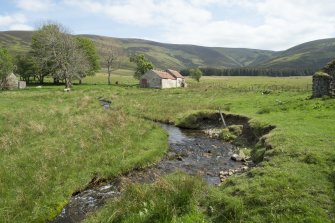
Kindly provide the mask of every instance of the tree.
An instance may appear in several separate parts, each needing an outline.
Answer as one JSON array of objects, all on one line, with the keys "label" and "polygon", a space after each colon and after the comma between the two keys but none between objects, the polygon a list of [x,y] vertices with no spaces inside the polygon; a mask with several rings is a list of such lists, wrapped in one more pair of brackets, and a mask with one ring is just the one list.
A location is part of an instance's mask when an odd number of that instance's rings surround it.
[{"label": "tree", "polygon": [[[88,59],[89,65],[89,69],[85,75],[86,76],[91,76],[95,75],[96,72],[100,70],[100,59],[97,52],[96,47],[93,41],[87,38],[83,37],[77,37],[76,39],[79,45],[79,48],[82,49],[85,54],[87,59]],[[81,83],[81,78],[80,81]]]},{"label": "tree", "polygon": [[52,51],[56,36],[54,38],[53,34],[58,32],[57,25],[50,24],[46,24],[33,34],[32,38],[31,47],[31,54],[37,66],[37,71],[35,75],[41,85],[44,81],[44,77],[54,74],[56,69],[54,61],[52,59],[53,54]]},{"label": "tree", "polygon": [[80,46],[73,36],[70,35],[66,28],[58,24],[49,23],[43,26],[36,32],[34,33],[32,41],[32,53],[38,62],[39,72],[41,76],[52,75],[56,79],[65,81],[65,88],[69,89],[72,85],[72,80],[76,79],[80,80],[87,74],[90,68],[89,63],[84,51]]},{"label": "tree", "polygon": [[38,73],[38,66],[36,62],[33,57],[29,54],[25,54],[27,55],[21,55],[17,56],[16,61],[16,68],[15,72],[20,76],[20,78],[28,83],[30,82],[30,78],[36,76],[34,75]]},{"label": "tree", "polygon": [[137,66],[135,72],[134,77],[137,79],[141,79],[139,78],[149,70],[152,70],[154,67],[152,63],[148,60],[147,60],[143,54],[138,54],[140,55],[134,55],[130,57],[130,62],[132,62],[136,63]]},{"label": "tree", "polygon": [[7,80],[6,82],[6,80],[8,76],[13,70],[14,66],[13,64],[13,60],[7,49],[3,48],[0,48],[0,87],[1,89],[6,87]]},{"label": "tree", "polygon": [[111,85],[111,73],[114,71],[119,69],[121,62],[121,50],[118,49],[111,46],[110,47],[106,47],[107,50],[103,51],[104,56],[103,56],[107,67],[108,79],[108,84]]},{"label": "tree", "polygon": [[201,77],[202,77],[203,73],[199,68],[194,68],[196,69],[190,69],[190,77],[194,79],[198,82],[199,82]]}]

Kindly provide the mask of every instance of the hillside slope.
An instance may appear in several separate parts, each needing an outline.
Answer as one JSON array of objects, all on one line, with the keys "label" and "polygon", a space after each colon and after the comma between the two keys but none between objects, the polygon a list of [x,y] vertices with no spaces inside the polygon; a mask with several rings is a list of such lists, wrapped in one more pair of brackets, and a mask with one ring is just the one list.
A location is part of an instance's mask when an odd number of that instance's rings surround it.
[{"label": "hillside slope", "polygon": [[[128,55],[136,53],[142,53],[159,68],[164,69],[169,68],[180,69],[192,67],[204,66],[220,68],[229,67],[240,67],[256,63],[258,61],[264,61],[264,59],[270,59],[275,52],[272,51],[249,49],[220,48],[216,47],[207,47],[191,45],[173,44],[168,44],[138,39],[126,39],[109,37],[94,35],[79,35],[91,38],[96,44],[99,52],[101,55],[104,48],[111,46],[116,47],[123,51],[125,55]],[[6,31],[4,32],[0,32],[0,46],[8,48],[13,54],[22,53],[28,51],[32,33],[31,31]],[[127,60],[125,60],[123,66],[127,67],[131,66]]]},{"label": "hillside slope", "polygon": [[281,69],[279,68],[300,69],[311,69],[316,70],[322,67],[330,61],[335,58],[335,38],[331,38],[329,39],[325,39],[313,41],[301,44],[279,53],[274,57],[263,62],[255,65],[260,67]]},{"label": "hillside slope", "polygon": [[[237,48],[207,47],[193,45],[175,44],[168,44],[139,39],[116,38],[94,35],[80,35],[92,39],[96,44],[100,55],[103,55],[103,50],[111,46],[119,49],[124,55],[128,55],[136,53],[143,53],[157,68],[164,69],[168,68],[181,69],[193,67],[235,68],[242,67],[252,67],[272,69],[318,70],[328,62],[335,58],[335,38],[312,41],[294,47],[287,50],[279,52],[264,50]],[[0,33],[0,46],[8,48],[13,54],[23,53],[28,51],[33,31],[5,31]],[[123,61],[122,66],[126,68],[133,67],[126,57]]]}]

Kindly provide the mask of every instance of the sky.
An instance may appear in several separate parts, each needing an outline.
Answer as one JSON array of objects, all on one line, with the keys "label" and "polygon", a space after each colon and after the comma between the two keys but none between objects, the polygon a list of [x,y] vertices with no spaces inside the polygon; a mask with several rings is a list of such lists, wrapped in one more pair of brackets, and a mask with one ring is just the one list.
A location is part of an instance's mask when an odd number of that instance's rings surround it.
[{"label": "sky", "polygon": [[284,50],[302,43],[314,40],[335,37],[335,0],[95,0],[0,0],[0,31],[15,30],[35,30],[42,24],[48,21],[60,23],[69,29],[74,34],[92,34],[125,38],[138,38],[167,43],[200,45],[207,46],[249,48],[273,50]]}]

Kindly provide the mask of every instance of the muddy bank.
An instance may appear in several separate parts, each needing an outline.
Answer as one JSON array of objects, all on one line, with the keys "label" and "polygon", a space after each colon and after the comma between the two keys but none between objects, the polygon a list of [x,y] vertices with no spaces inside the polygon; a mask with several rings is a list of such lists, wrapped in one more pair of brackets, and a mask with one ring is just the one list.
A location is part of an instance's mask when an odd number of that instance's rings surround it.
[{"label": "muddy bank", "polygon": [[[219,112],[211,111],[197,111],[180,118],[177,122],[176,125],[182,128],[195,129],[200,130],[206,133],[213,138],[219,138],[224,140],[238,147],[247,147],[253,150],[253,153],[257,152],[260,149],[272,149],[272,145],[267,142],[265,135],[275,128],[275,126],[269,124],[252,121],[247,117],[239,115],[231,114],[222,114],[227,125],[226,132],[222,131],[224,128],[221,117]],[[263,160],[262,154],[259,156],[252,159],[256,162],[259,162]],[[222,136],[222,132],[230,135],[234,137],[226,137]]]},{"label": "muddy bank", "polygon": [[163,124],[159,124],[168,131],[170,149],[165,157],[157,164],[151,167],[144,169],[132,171],[120,177],[116,178],[110,182],[92,181],[89,187],[83,191],[75,194],[71,199],[68,205],[63,209],[61,214],[52,223],[79,222],[83,220],[87,214],[94,211],[103,205],[108,199],[119,196],[125,186],[130,183],[149,183],[154,181],[159,177],[175,171],[181,171],[193,175],[199,175],[211,185],[216,185],[220,184],[223,171],[234,171],[248,165],[248,162],[237,162],[232,160],[234,146],[228,143],[224,143],[220,140],[210,138],[201,131],[197,130],[181,129],[174,126]]}]

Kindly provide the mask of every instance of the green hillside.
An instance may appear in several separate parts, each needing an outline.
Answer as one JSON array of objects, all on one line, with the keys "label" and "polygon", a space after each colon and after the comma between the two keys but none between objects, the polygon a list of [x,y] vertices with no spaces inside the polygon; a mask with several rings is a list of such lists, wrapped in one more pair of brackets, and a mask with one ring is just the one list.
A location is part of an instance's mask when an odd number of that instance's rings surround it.
[{"label": "green hillside", "polygon": [[318,70],[330,61],[335,58],[335,38],[331,38],[327,39],[313,41],[298,45],[285,51],[279,53],[274,57],[262,63],[256,64],[257,66],[269,68],[282,68],[303,69],[307,68],[308,69],[313,69]]},{"label": "green hillside", "polygon": [[[138,39],[125,39],[92,35],[80,35],[92,39],[96,44],[101,55],[103,54],[103,50],[111,46],[120,49],[124,55],[128,55],[136,53],[143,53],[149,60],[153,62],[156,67],[163,69],[169,68],[180,69],[199,66],[204,66],[220,68],[229,67],[240,67],[256,63],[271,58],[274,53],[273,51],[269,51],[249,49],[217,48],[219,47],[207,47],[191,45],[171,44],[167,44],[144,40]],[[0,32],[0,46],[8,48],[14,54],[25,52],[29,50],[29,45],[31,40],[32,32],[30,31],[6,31],[4,32]],[[126,58],[123,62],[123,67],[128,67],[132,66]]]},{"label": "green hillside", "polygon": [[[80,35],[92,39],[96,44],[100,55],[102,55],[104,50],[111,46],[118,49],[125,56],[135,53],[143,53],[157,68],[164,69],[168,68],[181,69],[200,66],[201,67],[227,68],[252,67],[272,69],[290,69],[301,70],[308,69],[317,70],[324,66],[326,63],[335,58],[335,38],[329,39],[317,40],[299,45],[284,51],[279,52],[264,50],[237,48],[207,47],[191,45],[175,44],[168,44],[138,39],[126,39],[109,37],[94,35]],[[8,48],[13,54],[23,53],[29,50],[32,33],[31,31],[5,31],[0,33],[0,46]],[[134,66],[124,57],[122,67],[127,68]]]},{"label": "green hillside", "polygon": [[247,49],[219,48],[177,44],[168,44],[144,40],[138,39],[124,39],[108,37],[88,35],[84,36],[91,38],[96,42],[99,49],[101,49],[109,45],[113,45],[122,49],[127,55],[137,53],[142,53],[158,67],[163,69],[170,68],[180,69],[192,67],[203,66],[222,68],[227,67],[239,67],[248,65],[259,61],[263,61],[271,58],[274,52],[270,51]]},{"label": "green hillside", "polygon": [[6,31],[4,32],[0,32],[0,47],[4,47],[8,49],[11,53],[16,54],[25,52],[29,50],[29,46],[31,41],[32,32],[28,31]]}]

